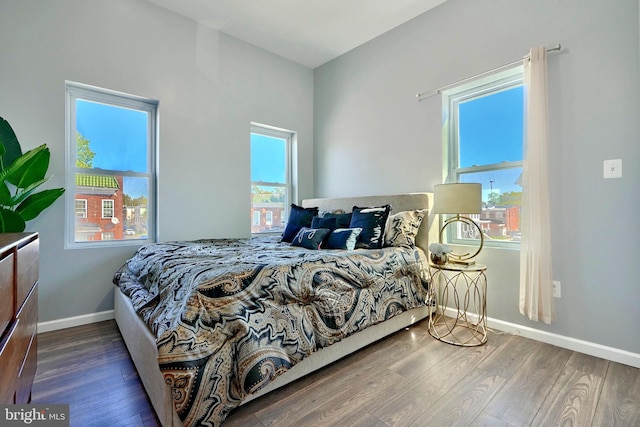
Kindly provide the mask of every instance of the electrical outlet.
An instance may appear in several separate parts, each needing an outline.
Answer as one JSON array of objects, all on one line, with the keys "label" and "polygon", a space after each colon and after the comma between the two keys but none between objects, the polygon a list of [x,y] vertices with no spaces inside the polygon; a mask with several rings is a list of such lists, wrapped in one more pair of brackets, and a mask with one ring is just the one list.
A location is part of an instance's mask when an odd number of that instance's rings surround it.
[{"label": "electrical outlet", "polygon": [[615,159],[613,160],[605,160],[603,163],[603,178],[607,179],[616,178],[622,178],[622,159]]},{"label": "electrical outlet", "polygon": [[559,281],[554,280],[553,283],[553,296],[556,298],[561,298],[561,282]]}]

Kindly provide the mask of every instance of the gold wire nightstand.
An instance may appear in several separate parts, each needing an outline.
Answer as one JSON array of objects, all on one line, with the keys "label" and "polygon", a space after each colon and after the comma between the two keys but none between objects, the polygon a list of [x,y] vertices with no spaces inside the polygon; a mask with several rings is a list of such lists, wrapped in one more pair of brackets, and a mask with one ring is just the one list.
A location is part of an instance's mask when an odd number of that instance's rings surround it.
[{"label": "gold wire nightstand", "polygon": [[463,265],[451,263],[443,265],[437,265],[429,263],[429,272],[432,284],[428,299],[435,302],[436,308],[429,316],[428,329],[431,336],[446,343],[461,346],[478,346],[487,342],[486,310],[486,301],[487,281],[485,273],[487,267],[482,264]]}]

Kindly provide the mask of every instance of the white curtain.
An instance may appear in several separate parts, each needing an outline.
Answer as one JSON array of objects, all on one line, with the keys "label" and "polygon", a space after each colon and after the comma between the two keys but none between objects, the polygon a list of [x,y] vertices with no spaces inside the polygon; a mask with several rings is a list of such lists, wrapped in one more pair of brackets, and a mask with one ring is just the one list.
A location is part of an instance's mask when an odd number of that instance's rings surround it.
[{"label": "white curtain", "polygon": [[524,59],[524,80],[526,120],[525,142],[522,181],[523,190],[521,216],[520,291],[519,309],[521,314],[532,320],[550,323],[556,319],[553,298],[549,196],[548,163],[548,112],[546,47],[540,46],[531,49],[529,57]]}]

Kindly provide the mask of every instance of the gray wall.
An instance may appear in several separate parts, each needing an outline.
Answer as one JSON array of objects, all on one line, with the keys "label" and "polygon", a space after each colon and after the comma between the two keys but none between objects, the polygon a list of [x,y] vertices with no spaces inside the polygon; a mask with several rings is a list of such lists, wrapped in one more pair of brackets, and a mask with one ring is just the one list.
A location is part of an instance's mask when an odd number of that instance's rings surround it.
[{"label": "gray wall", "polygon": [[[314,70],[315,197],[391,193],[403,191],[429,191],[442,180],[441,102],[439,96],[417,103],[415,93],[432,89],[521,58],[534,45],[553,46],[561,42],[564,51],[549,56],[552,222],[554,277],[562,283],[562,299],[555,299],[558,321],[550,325],[528,321],[518,313],[519,252],[510,250],[484,249],[479,259],[488,265],[488,315],[492,318],[640,354],[640,221],[640,172],[640,77],[638,1],[634,0],[450,0],[435,9]],[[623,179],[603,180],[603,160],[623,158]]]},{"label": "gray wall", "polygon": [[[12,124],[24,150],[47,142],[52,154],[48,188],[63,187],[65,170],[65,79],[160,100],[159,195],[159,227],[161,240],[213,237],[236,237],[249,235],[250,179],[249,133],[251,120],[298,131],[298,161],[300,165],[300,197],[312,197],[313,175],[312,125],[313,74],[311,70],[171,13],[143,0],[1,0],[0,6],[0,115]],[[28,230],[38,231],[41,236],[40,321],[55,320],[113,309],[112,275],[137,248],[63,250],[64,202],[59,200],[39,218],[28,224]]]}]

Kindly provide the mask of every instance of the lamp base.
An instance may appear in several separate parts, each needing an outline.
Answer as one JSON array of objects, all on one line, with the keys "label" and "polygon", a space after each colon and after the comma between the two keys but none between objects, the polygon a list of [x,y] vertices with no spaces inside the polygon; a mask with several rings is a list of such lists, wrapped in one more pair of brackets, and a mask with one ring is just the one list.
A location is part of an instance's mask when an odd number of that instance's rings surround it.
[{"label": "lamp base", "polygon": [[440,231],[439,238],[440,242],[442,242],[445,228],[455,222],[460,222],[476,229],[479,237],[479,246],[476,252],[472,254],[468,253],[461,254],[457,253],[450,253],[448,258],[450,263],[467,266],[474,265],[475,263],[474,257],[479,254],[483,247],[484,239],[483,232],[478,224],[470,218],[456,214],[456,216],[450,218],[445,221]]},{"label": "lamp base", "polygon": [[468,259],[460,260],[453,258],[450,257],[449,259],[449,263],[467,266],[474,265],[476,264],[476,261],[473,259]]}]

